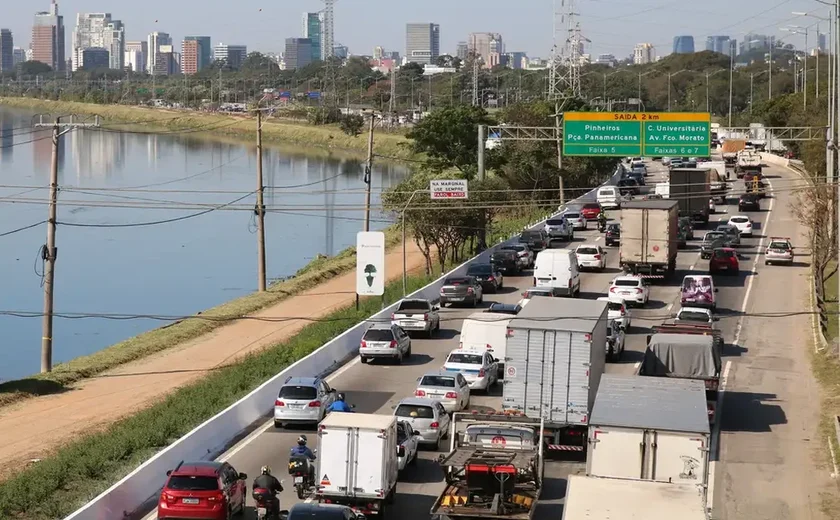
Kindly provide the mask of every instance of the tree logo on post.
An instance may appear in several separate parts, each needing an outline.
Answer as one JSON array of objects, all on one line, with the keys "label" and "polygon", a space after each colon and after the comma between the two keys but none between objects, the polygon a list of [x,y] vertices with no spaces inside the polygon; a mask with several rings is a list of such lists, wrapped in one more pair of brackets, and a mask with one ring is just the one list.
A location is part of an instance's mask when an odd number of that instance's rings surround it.
[{"label": "tree logo on post", "polygon": [[369,287],[372,287],[374,279],[374,276],[377,271],[376,267],[372,264],[367,264],[364,269],[364,271],[366,274],[366,280]]}]

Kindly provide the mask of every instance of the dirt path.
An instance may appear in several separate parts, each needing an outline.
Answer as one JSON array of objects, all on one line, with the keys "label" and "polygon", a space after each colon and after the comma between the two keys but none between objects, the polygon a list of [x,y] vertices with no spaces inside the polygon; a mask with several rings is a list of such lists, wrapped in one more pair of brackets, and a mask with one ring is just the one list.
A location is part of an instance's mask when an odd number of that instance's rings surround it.
[{"label": "dirt path", "polygon": [[[233,362],[243,356],[289,338],[311,322],[304,320],[291,320],[283,322],[265,322],[248,320],[235,322],[174,348],[145,359],[130,363],[74,385],[70,391],[60,394],[33,398],[0,411],[0,430],[4,439],[0,446],[0,475],[6,475],[24,466],[33,459],[42,458],[57,447],[91,430],[99,429],[152,404],[168,393],[199,378],[208,371]],[[355,271],[340,276],[260,312],[256,316],[318,318],[352,303],[355,298]],[[386,271],[388,281],[402,277],[402,248],[386,254]],[[411,271],[421,270],[425,264],[423,256],[413,242],[408,246],[407,268]]]}]

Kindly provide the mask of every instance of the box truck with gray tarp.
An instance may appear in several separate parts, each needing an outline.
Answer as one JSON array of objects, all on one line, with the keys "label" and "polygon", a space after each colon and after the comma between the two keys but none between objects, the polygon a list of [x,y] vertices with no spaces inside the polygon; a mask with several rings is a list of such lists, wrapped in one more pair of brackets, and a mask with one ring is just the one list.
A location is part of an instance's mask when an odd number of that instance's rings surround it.
[{"label": "box truck with gray tarp", "polygon": [[691,217],[693,221],[706,224],[709,220],[709,201],[711,197],[711,170],[707,168],[677,168],[670,171],[670,199],[678,201],[680,216]]},{"label": "box truck with gray tarp", "polygon": [[568,451],[585,452],[586,430],[601,376],[604,372],[606,352],[608,309],[608,302],[555,297],[534,299],[508,324],[502,406],[504,412],[522,414],[530,418],[545,420],[543,434],[546,438],[549,452]]}]

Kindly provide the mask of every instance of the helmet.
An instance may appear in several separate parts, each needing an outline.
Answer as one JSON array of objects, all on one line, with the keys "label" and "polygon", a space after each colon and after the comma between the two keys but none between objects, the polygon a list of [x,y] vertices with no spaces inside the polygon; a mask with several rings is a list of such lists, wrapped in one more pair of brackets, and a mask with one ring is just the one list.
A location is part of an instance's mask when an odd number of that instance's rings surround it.
[{"label": "helmet", "polygon": [[264,475],[270,475],[271,473],[271,469],[270,467],[266,465],[261,468],[261,474]]},{"label": "helmet", "polygon": [[337,396],[337,401],[345,401],[345,394],[343,393],[338,393]]},{"label": "helmet", "polygon": [[305,446],[307,443],[307,439],[305,435],[300,435],[297,441],[298,445],[303,446]]}]

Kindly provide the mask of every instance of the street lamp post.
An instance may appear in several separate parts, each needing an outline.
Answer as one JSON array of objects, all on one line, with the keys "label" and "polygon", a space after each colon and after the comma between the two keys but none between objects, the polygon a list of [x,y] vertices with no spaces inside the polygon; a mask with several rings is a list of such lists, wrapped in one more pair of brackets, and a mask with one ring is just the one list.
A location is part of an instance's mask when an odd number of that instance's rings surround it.
[{"label": "street lamp post", "polygon": [[796,34],[804,35],[805,40],[804,45],[804,62],[802,70],[803,78],[803,108],[807,108],[807,66],[808,44],[808,27],[804,27],[795,26],[791,27],[782,28],[782,30]]},{"label": "street lamp post", "polygon": [[733,91],[734,58],[735,54],[734,44],[730,40],[730,56],[729,79],[729,97],[728,120],[728,126],[731,132],[732,124],[732,113]]},{"label": "street lamp post", "polygon": [[671,81],[672,77],[686,71],[688,69],[682,69],[682,70],[672,73],[668,72],[668,82],[667,86],[668,90],[668,112],[672,111],[671,110]]},{"label": "street lamp post", "polygon": [[705,74],[706,80],[706,112],[710,112],[709,91],[709,83],[710,77],[720,72],[726,71],[726,69],[720,69],[713,72]]},{"label": "street lamp post", "polygon": [[[642,84],[641,81],[642,77],[647,75],[653,72],[653,70],[650,70],[642,74],[641,71],[638,75],[638,92],[637,94],[641,104],[642,97],[641,94],[641,88]],[[669,97],[670,95],[670,82],[669,84]]]},{"label": "street lamp post", "polygon": [[765,73],[767,73],[767,71],[762,71],[762,72],[755,74],[757,73],[750,73],[750,102],[749,113],[752,114],[753,106],[753,87],[754,77],[755,77],[759,76]]},{"label": "street lamp post", "polygon": [[429,192],[425,189],[417,189],[419,190],[414,190],[403,209],[401,217],[402,223],[402,234],[403,242],[402,246],[403,250],[403,296],[407,296],[407,271],[406,230],[406,221],[405,216],[409,206],[416,194],[420,192]]}]

